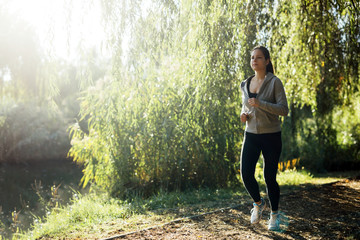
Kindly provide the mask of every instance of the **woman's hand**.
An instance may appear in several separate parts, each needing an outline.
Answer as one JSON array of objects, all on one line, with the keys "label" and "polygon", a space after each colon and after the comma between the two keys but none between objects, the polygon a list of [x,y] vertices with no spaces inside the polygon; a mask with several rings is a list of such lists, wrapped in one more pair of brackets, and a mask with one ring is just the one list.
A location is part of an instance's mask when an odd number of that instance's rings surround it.
[{"label": "woman's hand", "polygon": [[255,98],[252,98],[248,99],[248,101],[249,105],[255,107],[259,107],[259,100]]},{"label": "woman's hand", "polygon": [[246,122],[248,118],[248,114],[246,113],[242,113],[241,116],[241,122],[244,123]]}]

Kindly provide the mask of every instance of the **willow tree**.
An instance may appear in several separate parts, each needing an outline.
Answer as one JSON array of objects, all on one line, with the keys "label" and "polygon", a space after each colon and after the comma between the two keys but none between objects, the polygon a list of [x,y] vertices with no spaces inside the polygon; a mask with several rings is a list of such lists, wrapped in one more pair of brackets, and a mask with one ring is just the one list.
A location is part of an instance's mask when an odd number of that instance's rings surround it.
[{"label": "willow tree", "polygon": [[[358,99],[359,85],[359,41],[360,37],[359,28],[359,3],[352,1],[333,1],[320,0],[316,1],[280,1],[273,15],[271,34],[269,43],[275,56],[275,65],[278,74],[285,82],[285,87],[288,93],[291,107],[291,125],[288,136],[290,147],[298,146],[295,155],[300,155],[308,161],[308,165],[320,169],[324,167],[328,167],[337,161],[344,161],[339,153],[339,139],[340,131],[352,131],[348,128],[340,130],[346,112],[352,111],[353,105]],[[346,158],[358,158],[356,150]],[[349,125],[357,125],[356,121],[349,119]],[[342,112],[339,117],[337,112]],[[337,114],[336,120],[333,116]]]},{"label": "willow tree", "polygon": [[[247,21],[242,19],[241,10],[245,3],[234,2],[182,1],[153,1],[151,6],[143,8],[143,1],[105,1],[104,5],[111,35],[111,47],[114,51],[113,65],[111,76],[84,94],[82,105],[82,116],[89,116],[89,135],[85,134],[75,125],[72,130],[73,144],[70,154],[77,161],[85,164],[84,183],[94,181],[114,194],[123,195],[134,189],[150,193],[159,188],[172,189],[183,189],[190,186],[224,186],[236,182],[237,161],[239,157],[242,134],[242,128],[239,117],[240,105],[239,79],[244,77],[242,70],[249,67],[243,64],[243,49],[247,44],[245,29],[249,28]],[[131,39],[126,55],[122,46],[126,35]]]},{"label": "willow tree", "polygon": [[[309,150],[308,156],[315,153],[321,165],[329,146],[334,146],[331,125],[327,124],[332,118],[335,107],[346,103],[345,96],[354,96],[357,91],[359,65],[355,63],[349,65],[350,61],[357,61],[360,56],[356,52],[358,28],[355,7],[343,2],[337,7],[326,1],[247,1],[168,1],[156,0],[150,1],[103,1],[104,18],[109,36],[109,47],[113,53],[111,72],[82,94],[81,114],[89,123],[89,131],[84,131],[76,124],[71,128],[72,148],[69,153],[76,161],[85,165],[83,183],[94,182],[115,195],[124,196],[135,190],[147,195],[159,189],[182,189],[192,186],[223,186],[238,182],[236,178],[243,128],[240,122],[240,81],[251,73],[249,62],[251,48],[258,44],[267,45],[271,50],[276,73],[284,82],[292,110],[290,118],[285,120],[285,132],[287,148],[287,156],[299,154],[303,157],[302,149]],[[320,150],[314,148],[315,144],[321,145]],[[353,43],[344,43],[349,38]],[[290,130],[286,127],[290,119]],[[345,70],[333,74],[338,69]],[[310,117],[302,119],[307,113]]]}]

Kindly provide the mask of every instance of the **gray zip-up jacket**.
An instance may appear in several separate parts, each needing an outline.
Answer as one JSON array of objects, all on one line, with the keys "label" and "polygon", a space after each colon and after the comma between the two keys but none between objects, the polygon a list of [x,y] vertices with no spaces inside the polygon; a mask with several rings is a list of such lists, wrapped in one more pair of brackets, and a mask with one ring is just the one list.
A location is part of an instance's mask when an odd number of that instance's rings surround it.
[{"label": "gray zip-up jacket", "polygon": [[249,96],[247,85],[249,80],[251,80],[254,76],[254,75],[248,78],[241,83],[241,89],[243,93],[243,101],[241,114],[244,113],[248,113],[249,117],[246,123],[245,131],[252,133],[258,134],[269,133],[273,133],[281,131],[280,122],[279,116],[287,116],[289,111],[288,109],[288,105],[283,85],[280,79],[273,74],[268,71],[262,85],[260,88],[256,98],[259,100],[259,107],[254,107],[250,106],[248,102]]}]

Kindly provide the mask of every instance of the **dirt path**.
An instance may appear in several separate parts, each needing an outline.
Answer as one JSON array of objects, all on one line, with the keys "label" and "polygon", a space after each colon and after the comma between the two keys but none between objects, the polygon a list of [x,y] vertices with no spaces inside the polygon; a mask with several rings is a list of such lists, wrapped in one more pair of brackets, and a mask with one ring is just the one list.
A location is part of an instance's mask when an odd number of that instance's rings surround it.
[{"label": "dirt path", "polygon": [[[286,214],[289,219],[289,227],[284,233],[272,232],[267,230],[266,220],[262,220],[260,224],[256,225],[250,225],[250,213],[251,205],[241,203],[239,208],[229,209],[168,224],[163,226],[141,231],[112,239],[350,239],[360,239],[360,179],[356,178],[335,183],[315,186],[302,186],[297,190],[281,196],[281,208]],[[269,210],[264,214],[268,218]]]}]

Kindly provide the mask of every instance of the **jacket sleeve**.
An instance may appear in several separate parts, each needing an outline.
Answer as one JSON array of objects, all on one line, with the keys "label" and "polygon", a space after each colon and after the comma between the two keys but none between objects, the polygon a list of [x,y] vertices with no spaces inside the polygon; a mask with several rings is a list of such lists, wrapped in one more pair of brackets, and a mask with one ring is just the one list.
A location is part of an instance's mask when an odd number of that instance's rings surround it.
[{"label": "jacket sleeve", "polygon": [[242,107],[240,115],[241,115],[241,114],[246,112],[245,105],[245,98],[246,100],[245,95],[245,93],[243,87],[245,86],[245,82],[242,82],[241,85],[240,89],[242,93]]},{"label": "jacket sleeve", "polygon": [[260,108],[270,113],[277,115],[283,116],[287,116],[289,111],[288,106],[287,100],[285,92],[284,87],[280,79],[277,78],[274,83],[274,85],[275,103],[272,103],[261,100],[259,100],[259,108]]},{"label": "jacket sleeve", "polygon": [[241,115],[241,114],[246,112],[245,107],[244,99],[246,98],[242,97],[243,101],[242,102],[242,107],[240,115]]}]

